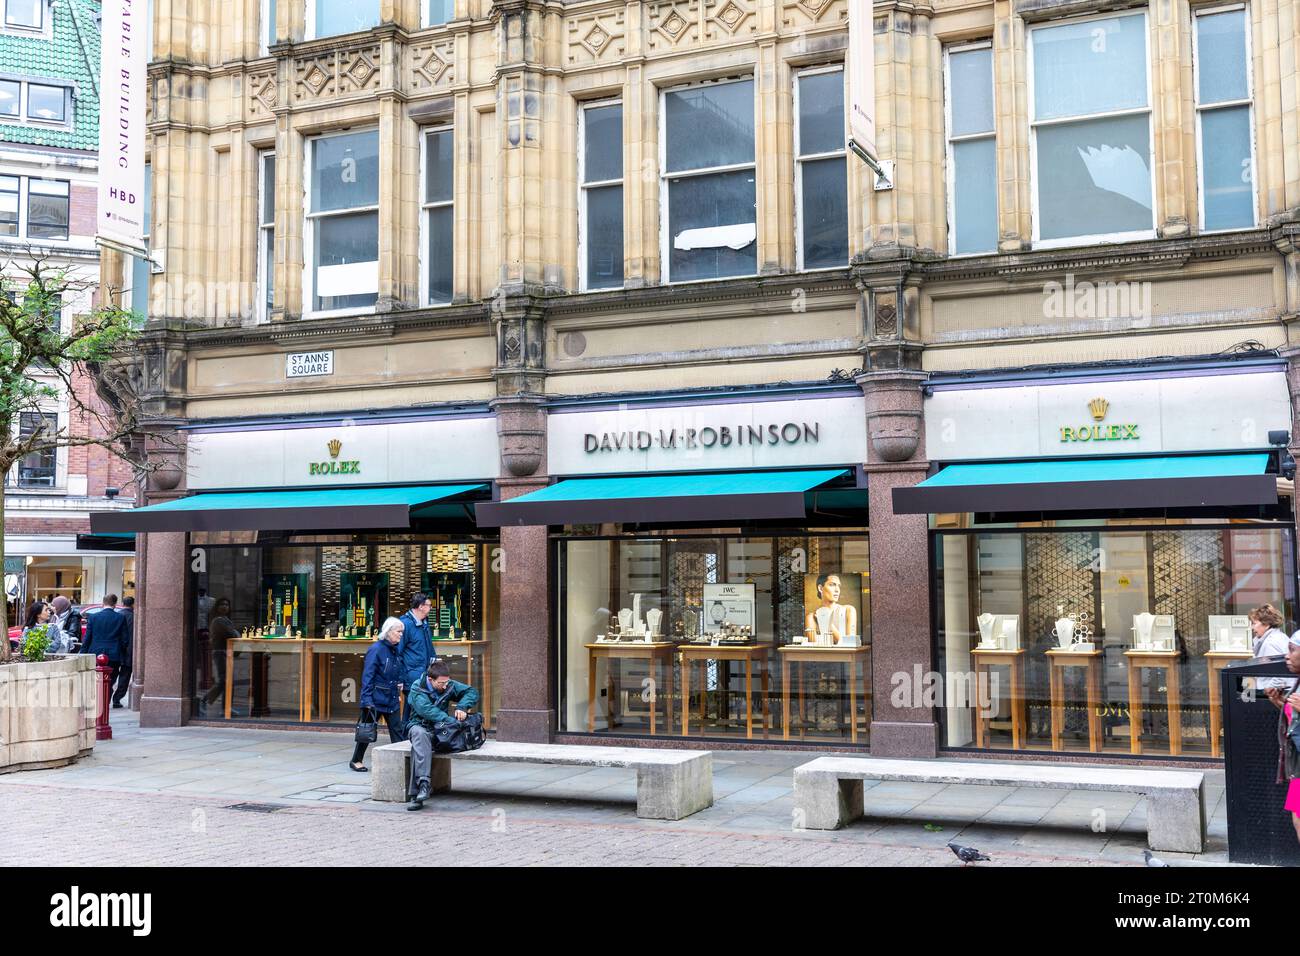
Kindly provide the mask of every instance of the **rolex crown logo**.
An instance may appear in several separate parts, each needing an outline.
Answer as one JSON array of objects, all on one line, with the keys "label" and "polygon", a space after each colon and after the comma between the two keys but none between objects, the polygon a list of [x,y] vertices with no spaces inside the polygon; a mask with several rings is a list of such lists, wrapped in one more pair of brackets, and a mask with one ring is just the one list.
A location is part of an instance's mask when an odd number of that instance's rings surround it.
[{"label": "rolex crown logo", "polygon": [[1104,420],[1108,411],[1109,405],[1108,401],[1103,398],[1096,398],[1091,401],[1088,406],[1091,414],[1095,421],[1100,421]]},{"label": "rolex crown logo", "polygon": [[337,439],[332,439],[329,442],[327,447],[331,458],[337,458],[341,450],[341,441]]}]

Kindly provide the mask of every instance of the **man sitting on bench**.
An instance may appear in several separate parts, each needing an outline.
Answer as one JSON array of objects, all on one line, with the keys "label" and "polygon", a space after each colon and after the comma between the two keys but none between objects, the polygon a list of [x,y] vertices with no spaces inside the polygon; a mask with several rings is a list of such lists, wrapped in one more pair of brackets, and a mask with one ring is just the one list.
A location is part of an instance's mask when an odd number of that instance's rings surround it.
[{"label": "man sitting on bench", "polygon": [[[467,718],[470,711],[479,704],[479,692],[471,686],[452,680],[447,665],[442,661],[436,660],[429,664],[426,674],[408,689],[406,733],[411,746],[411,771],[408,810],[420,810],[430,795],[430,778],[439,725],[452,725]],[[450,714],[447,705],[455,705]]]}]

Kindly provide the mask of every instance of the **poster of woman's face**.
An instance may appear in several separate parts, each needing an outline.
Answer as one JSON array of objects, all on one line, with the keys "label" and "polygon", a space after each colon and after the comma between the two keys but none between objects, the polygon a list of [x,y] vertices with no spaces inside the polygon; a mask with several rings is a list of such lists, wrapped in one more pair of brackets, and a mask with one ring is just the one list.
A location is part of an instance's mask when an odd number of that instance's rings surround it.
[{"label": "poster of woman's face", "polygon": [[[804,576],[804,607],[805,617],[815,617],[817,609],[844,606],[853,610],[846,618],[854,624],[851,633],[861,635],[862,607],[862,575],[858,573],[843,573],[831,571],[818,574],[809,573]],[[838,621],[842,616],[836,615]]]}]

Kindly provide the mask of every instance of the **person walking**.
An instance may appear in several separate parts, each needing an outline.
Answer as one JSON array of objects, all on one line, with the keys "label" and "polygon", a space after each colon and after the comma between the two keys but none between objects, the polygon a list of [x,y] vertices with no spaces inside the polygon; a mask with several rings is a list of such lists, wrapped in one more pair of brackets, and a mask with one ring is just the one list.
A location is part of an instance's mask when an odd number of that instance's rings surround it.
[{"label": "person walking", "polygon": [[52,613],[48,631],[51,641],[48,652],[55,654],[73,653],[73,646],[78,636],[70,632],[74,617],[70,600],[66,596],[58,595],[51,602]]},{"label": "person walking", "polygon": [[[400,659],[396,650],[404,632],[403,620],[389,616],[383,623],[378,638],[369,649],[364,660],[360,701],[363,717],[376,722],[381,715],[385,719],[391,743],[398,743],[405,739],[404,727],[400,715],[401,707],[400,692],[403,686]],[[368,772],[363,760],[367,744],[358,740],[355,745],[350,767],[355,772]]]},{"label": "person walking", "polygon": [[113,696],[115,709],[122,707],[121,700],[127,690],[127,682],[121,679],[124,668],[129,680],[130,670],[132,634],[131,619],[116,611],[118,597],[114,594],[107,594],[103,601],[104,608],[86,619],[86,637],[81,652],[97,656],[101,654],[105,655],[111,668],[109,686],[115,688]]},{"label": "person walking", "polygon": [[407,703],[408,719],[406,727],[407,737],[411,743],[411,775],[407,790],[410,798],[407,809],[413,811],[422,810],[423,803],[431,794],[430,779],[438,726],[465,720],[479,701],[479,692],[471,686],[451,680],[447,665],[441,661],[435,661],[428,665],[426,673],[408,689]]},{"label": "person walking", "polygon": [[[1293,826],[1300,841],[1300,759],[1297,755],[1295,741],[1300,732],[1300,679],[1278,678],[1286,685],[1286,689],[1273,687],[1265,690],[1269,700],[1281,711],[1279,715],[1278,736],[1280,749],[1277,782],[1288,784],[1283,808],[1292,814]],[[1289,638],[1285,661],[1287,669],[1292,675],[1300,675],[1300,630]],[[1288,760],[1288,750],[1292,756]]]},{"label": "person walking", "polygon": [[117,687],[113,697],[113,706],[118,709],[123,706],[122,702],[129,689],[133,666],[134,640],[134,598],[129,596],[123,599],[118,611],[127,621],[128,631],[128,636],[123,664],[118,678]]},{"label": "person walking", "polygon": [[[434,656],[432,646],[432,635],[427,619],[431,609],[431,601],[425,593],[417,592],[410,599],[409,610],[400,617],[404,630],[398,649],[401,665],[402,682],[408,692],[423,677]],[[409,715],[403,710],[403,718],[409,721]]]}]

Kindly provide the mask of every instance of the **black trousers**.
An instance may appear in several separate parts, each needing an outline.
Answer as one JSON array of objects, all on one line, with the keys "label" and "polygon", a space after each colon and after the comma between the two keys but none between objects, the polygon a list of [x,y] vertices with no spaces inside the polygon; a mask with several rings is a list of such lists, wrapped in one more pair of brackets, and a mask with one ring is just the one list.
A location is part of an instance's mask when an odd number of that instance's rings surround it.
[{"label": "black trousers", "polygon": [[[401,743],[405,738],[402,721],[398,710],[391,712],[377,715],[385,719],[391,743]],[[362,762],[367,747],[366,743],[359,742],[355,744],[352,760],[353,764]]]},{"label": "black trousers", "polygon": [[112,703],[120,704],[128,692],[132,673],[130,665],[120,663],[112,665],[112,671],[110,675],[110,689],[112,693]]}]

